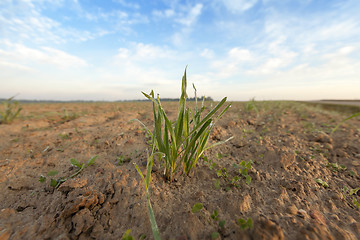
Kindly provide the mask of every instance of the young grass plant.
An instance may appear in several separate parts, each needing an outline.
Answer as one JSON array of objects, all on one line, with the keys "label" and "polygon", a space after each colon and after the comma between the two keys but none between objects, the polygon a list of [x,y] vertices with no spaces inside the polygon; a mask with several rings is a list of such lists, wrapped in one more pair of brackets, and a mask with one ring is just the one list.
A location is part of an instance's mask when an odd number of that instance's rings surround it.
[{"label": "young grass plant", "polygon": [[156,99],[153,91],[148,94],[142,92],[145,97],[151,100],[153,106],[154,128],[153,133],[142,123],[138,120],[147,130],[152,140],[152,145],[155,145],[158,151],[165,154],[163,159],[164,173],[165,177],[172,182],[178,169],[182,169],[182,174],[189,174],[196,166],[199,159],[206,150],[230,140],[231,138],[214,144],[210,146],[207,146],[211,131],[218,120],[229,108],[230,104],[227,106],[215,117],[215,115],[224,104],[227,98],[225,97],[212,109],[202,118],[202,114],[205,109],[204,102],[204,98],[200,108],[198,108],[196,89],[194,85],[193,86],[195,93],[195,109],[192,110],[186,106],[187,95],[186,91],[187,85],[186,68],[182,79],[181,96],[179,100],[177,119],[173,122],[170,121],[161,104],[159,94]]},{"label": "young grass plant", "polygon": [[[152,229],[154,239],[156,240],[160,240],[161,239],[158,227],[156,221],[153,209],[150,201],[150,197],[149,188],[151,180],[151,173],[154,160],[154,147],[151,154],[149,157],[149,152],[147,152],[147,170],[146,177],[144,177],[144,176],[139,168],[135,162],[134,164],[136,169],[143,180],[143,181],[145,185],[146,193],[148,208],[149,217]],[[161,158],[161,154],[156,154],[159,156],[159,160]]]},{"label": "young grass plant", "polygon": [[345,122],[355,117],[360,116],[360,112],[356,113],[347,118],[343,120],[334,128],[333,129],[331,132],[331,134],[335,132],[338,128],[338,127],[344,123]]},{"label": "young grass plant", "polygon": [[0,111],[0,117],[1,115],[0,122],[1,123],[8,124],[12,122],[19,114],[22,109],[17,101],[12,101],[15,96],[12,97],[3,102],[4,106],[4,112]]}]

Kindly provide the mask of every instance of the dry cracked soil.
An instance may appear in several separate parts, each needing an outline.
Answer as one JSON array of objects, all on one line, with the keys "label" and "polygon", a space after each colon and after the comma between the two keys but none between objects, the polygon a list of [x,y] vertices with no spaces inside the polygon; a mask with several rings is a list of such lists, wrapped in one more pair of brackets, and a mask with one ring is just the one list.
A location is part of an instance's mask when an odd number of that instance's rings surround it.
[{"label": "dry cracked soil", "polygon": [[[234,102],[230,109],[215,126],[210,138],[211,144],[234,136],[232,140],[209,150],[198,164],[193,174],[186,176],[178,174],[173,182],[169,183],[162,175],[163,170],[158,164],[154,165],[150,190],[151,201],[162,239],[211,239],[214,232],[218,232],[218,239],[360,239],[359,191],[360,151],[360,118],[353,118],[342,125],[332,135],[330,130],[350,114],[327,110],[299,102],[255,102],[258,111],[251,110],[249,103]],[[0,240],[15,239],[120,239],[129,228],[134,239],[153,239],[147,209],[145,187],[135,168],[135,162],[145,174],[146,158],[149,139],[141,124],[129,120],[138,119],[151,127],[152,121],[152,111],[150,102],[125,102],[121,103],[50,103],[23,104],[21,115],[12,124],[0,124]],[[69,162],[71,158],[83,164],[94,156],[98,156],[94,164],[85,168],[77,175],[68,179],[56,188],[51,186],[51,179],[67,178],[79,170]],[[237,167],[243,161],[252,163],[249,173],[252,180],[248,185]],[[176,117],[177,103],[165,101],[164,107],[172,120]],[[253,220],[253,227],[243,230],[237,222],[240,218]],[[192,213],[194,203],[202,203],[204,207],[199,213]],[[215,210],[219,213],[217,221],[211,217]],[[218,176],[219,170],[228,175]],[[235,185],[231,183],[232,178],[238,180]],[[207,110],[212,103],[206,102]],[[38,181],[42,175],[45,182]],[[323,180],[322,184],[315,179]]]}]

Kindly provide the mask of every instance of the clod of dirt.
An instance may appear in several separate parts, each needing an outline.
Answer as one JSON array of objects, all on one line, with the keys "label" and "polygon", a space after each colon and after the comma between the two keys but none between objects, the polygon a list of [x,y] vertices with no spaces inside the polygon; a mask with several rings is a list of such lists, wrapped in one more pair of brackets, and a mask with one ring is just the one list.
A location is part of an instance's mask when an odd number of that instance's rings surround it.
[{"label": "clod of dirt", "polygon": [[76,213],[74,217],[72,217],[72,221],[74,232],[74,233],[77,237],[79,234],[84,232],[85,233],[94,225],[95,221],[95,220],[90,211],[88,208],[85,208]]},{"label": "clod of dirt", "polygon": [[323,143],[327,143],[331,144],[333,141],[333,139],[327,134],[323,132],[319,132],[314,139],[317,142]]},{"label": "clod of dirt", "polygon": [[276,223],[268,219],[264,216],[259,216],[255,222],[253,231],[252,235],[253,239],[275,240],[280,240],[284,239],[284,234],[282,228]]}]

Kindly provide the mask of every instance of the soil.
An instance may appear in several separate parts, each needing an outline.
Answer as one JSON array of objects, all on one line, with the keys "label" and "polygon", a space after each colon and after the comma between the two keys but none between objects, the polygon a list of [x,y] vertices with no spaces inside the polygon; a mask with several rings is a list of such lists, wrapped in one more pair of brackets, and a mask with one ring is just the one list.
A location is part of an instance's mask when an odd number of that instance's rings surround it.
[{"label": "soil", "polygon": [[[358,205],[360,192],[350,190],[360,187],[360,118],[354,118],[346,122],[334,133],[329,134],[334,126],[349,115],[294,102],[256,102],[258,111],[248,109],[246,103],[235,102],[230,109],[215,126],[210,139],[210,145],[233,136],[232,140],[209,150],[204,154],[209,161],[200,160],[193,174],[189,176],[178,174],[172,183],[163,178],[161,166],[155,165],[152,173],[150,197],[162,239],[210,239],[214,231],[219,233],[218,239],[360,239],[360,217]],[[131,228],[131,234],[136,240],[146,235],[146,239],[153,239],[149,218],[144,184],[135,168],[134,162],[146,173],[146,154],[149,138],[140,123],[129,121],[136,118],[151,126],[152,122],[152,111],[150,102],[128,102],[124,103],[95,103],[23,104],[21,115],[12,124],[0,124],[0,239],[120,239],[127,230]],[[78,170],[69,160],[73,158],[84,164],[94,156],[98,156],[94,164],[85,168],[76,176],[67,180],[56,189],[50,185],[50,178],[69,177]],[[248,185],[234,164],[251,162],[251,181]],[[165,102],[164,107],[172,119],[176,117],[177,103]],[[254,227],[243,230],[238,223],[239,218],[252,219]],[[192,213],[194,203],[202,203],[204,207],[199,213]],[[225,168],[229,179],[217,176],[217,170]],[[228,181],[239,176],[238,186],[233,185]],[[214,210],[218,211],[218,221],[211,218]],[[319,179],[327,183],[327,188],[314,180]],[[59,171],[56,176],[47,176],[54,170]],[[46,182],[39,182],[41,174],[46,178]],[[224,229],[219,226],[219,221],[225,221]]]}]

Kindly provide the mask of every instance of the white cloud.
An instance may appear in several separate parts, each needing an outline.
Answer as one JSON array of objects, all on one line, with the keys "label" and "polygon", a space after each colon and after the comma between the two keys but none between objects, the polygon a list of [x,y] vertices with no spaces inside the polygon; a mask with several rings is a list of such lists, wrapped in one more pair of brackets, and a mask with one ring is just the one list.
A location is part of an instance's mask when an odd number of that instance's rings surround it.
[{"label": "white cloud", "polygon": [[228,52],[229,57],[237,62],[241,62],[250,61],[253,59],[253,55],[251,53],[248,49],[244,49],[237,47],[233,48]]},{"label": "white cloud", "polygon": [[201,56],[205,58],[210,59],[214,58],[214,54],[213,50],[206,48],[200,53],[200,57]]},{"label": "white cloud", "polygon": [[172,50],[168,49],[167,47],[163,47],[157,46],[151,44],[137,43],[133,43],[130,48],[120,48],[118,49],[118,53],[115,57],[115,59],[118,59],[130,61],[143,61],[145,62],[150,60],[165,59],[173,59],[176,57],[176,53]]},{"label": "white cloud", "polygon": [[140,7],[140,5],[136,3],[134,3],[130,1],[130,2],[123,0],[112,0],[117,3],[118,3],[123,6],[128,8],[139,9]]},{"label": "white cloud", "polygon": [[200,16],[202,11],[203,5],[199,3],[196,4],[196,5],[187,9],[180,15],[183,15],[179,17],[174,20],[179,23],[188,27],[192,26],[197,20],[199,16]]},{"label": "white cloud", "polygon": [[227,9],[229,11],[234,13],[237,12],[242,12],[247,10],[251,8],[256,4],[258,0],[221,0],[224,5]]},{"label": "white cloud", "polygon": [[67,53],[63,51],[48,47],[42,47],[39,49],[29,48],[24,45],[20,44],[12,44],[4,40],[3,43],[7,43],[7,50],[0,49],[0,60],[3,59],[3,61],[14,64],[20,61],[24,65],[30,66],[34,64],[48,65],[52,65],[57,67],[61,69],[70,68],[76,68],[88,66],[87,65],[86,61],[80,58]]},{"label": "white cloud", "polygon": [[33,72],[35,70],[31,68],[20,64],[10,62],[2,61],[0,59],[0,68],[4,68],[3,69],[2,71],[4,72],[8,70],[10,69],[8,68],[21,71]]},{"label": "white cloud", "polygon": [[169,18],[175,16],[175,11],[172,9],[167,9],[163,11],[158,10],[154,10],[152,13],[155,17],[164,18]]}]

